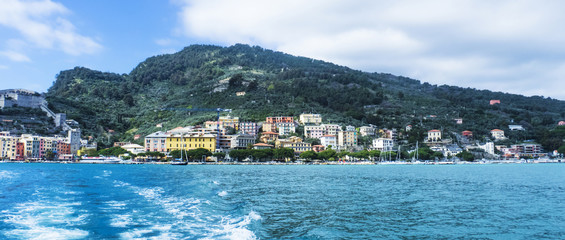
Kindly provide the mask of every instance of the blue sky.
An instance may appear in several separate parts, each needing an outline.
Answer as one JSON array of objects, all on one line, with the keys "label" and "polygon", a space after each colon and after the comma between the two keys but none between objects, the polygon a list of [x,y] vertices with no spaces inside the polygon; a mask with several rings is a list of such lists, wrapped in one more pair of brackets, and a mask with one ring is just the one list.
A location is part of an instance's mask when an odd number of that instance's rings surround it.
[{"label": "blue sky", "polygon": [[367,0],[345,1],[321,0],[301,1],[297,0],[275,1],[245,0],[179,0],[163,1],[153,0],[87,1],[65,0],[0,0],[0,88],[23,88],[44,92],[51,86],[57,72],[79,66],[119,73],[129,73],[138,63],[151,56],[178,51],[191,44],[211,44],[228,46],[238,42],[332,62],[368,72],[383,72],[410,77],[434,84],[444,84],[529,95],[539,95],[565,100],[565,46],[565,32],[561,26],[565,19],[563,1],[494,1],[468,0],[389,1]]}]

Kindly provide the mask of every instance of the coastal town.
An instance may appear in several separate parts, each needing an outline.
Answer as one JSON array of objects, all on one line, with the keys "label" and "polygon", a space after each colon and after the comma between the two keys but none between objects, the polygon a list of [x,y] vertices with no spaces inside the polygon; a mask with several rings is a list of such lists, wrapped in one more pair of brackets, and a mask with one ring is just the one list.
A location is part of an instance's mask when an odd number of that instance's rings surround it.
[{"label": "coastal town", "polygon": [[[407,137],[415,128],[408,124],[401,129],[387,129],[372,125],[359,126],[343,125],[324,121],[322,114],[310,113],[303,113],[297,116],[267,116],[264,121],[256,122],[242,120],[226,109],[216,109],[218,113],[217,119],[206,121],[201,124],[160,130],[144,136],[136,135],[133,140],[142,140],[143,145],[132,142],[114,142],[113,147],[122,149],[114,159],[127,159],[131,162],[164,162],[178,160],[189,160],[202,162],[211,161],[216,162],[315,161],[402,161],[406,162],[421,160],[439,162],[445,162],[483,160],[521,160],[559,158],[563,156],[558,151],[546,152],[539,143],[527,141],[517,144],[505,145],[500,143],[507,139],[504,130],[491,128],[489,136],[474,136],[472,131],[452,132],[440,129],[426,129],[426,135],[414,143],[408,142]],[[78,161],[91,162],[97,159],[103,162],[108,156],[99,156],[96,142],[81,138],[81,132],[76,121],[66,118],[65,113],[54,113],[48,109],[45,100],[33,93],[22,90],[2,91],[0,102],[2,108],[8,108],[16,105],[32,108],[39,108],[52,118],[56,125],[66,131],[67,135],[42,136],[30,134],[13,135],[10,131],[0,131],[0,153],[3,161]],[[512,131],[525,131],[524,127],[519,125],[502,126]],[[200,150],[198,158],[194,159],[190,152]],[[276,149],[285,149],[285,154],[275,154]],[[256,150],[254,155],[252,152],[242,153],[242,150]],[[452,119],[460,125],[464,119]],[[565,121],[559,121],[557,126],[565,126]],[[499,100],[492,100],[490,104],[500,104]],[[163,123],[158,123],[155,128],[163,128]],[[219,112],[229,112],[222,117]]]}]

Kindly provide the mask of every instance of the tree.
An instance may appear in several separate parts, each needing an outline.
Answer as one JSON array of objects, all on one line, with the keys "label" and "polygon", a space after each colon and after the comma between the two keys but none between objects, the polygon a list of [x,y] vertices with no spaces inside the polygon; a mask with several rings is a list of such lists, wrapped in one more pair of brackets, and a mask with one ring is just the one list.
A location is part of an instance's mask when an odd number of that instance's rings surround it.
[{"label": "tree", "polygon": [[218,159],[224,159],[226,155],[224,152],[218,152],[216,153],[215,153],[212,155]]},{"label": "tree", "polygon": [[239,73],[234,75],[229,79],[228,86],[231,88],[236,88],[242,86],[243,80],[243,75]]},{"label": "tree", "polygon": [[45,153],[45,158],[48,160],[54,160],[56,154],[51,150],[47,150]]},{"label": "tree", "polygon": [[304,142],[309,143],[311,143],[312,146],[316,145],[320,145],[321,143],[320,139],[316,138],[306,138],[304,141]]},{"label": "tree", "polygon": [[565,154],[565,145],[561,145],[563,146],[559,147],[557,151],[562,154]]},{"label": "tree", "polygon": [[182,159],[181,156],[181,150],[173,150],[169,152],[169,155],[175,159],[180,159],[182,161],[187,161],[188,159],[188,157],[185,151],[183,149],[182,155]]},{"label": "tree", "polygon": [[319,153],[318,152],[318,156],[322,159],[329,160],[331,158],[335,158],[337,156],[337,152],[336,151],[332,149],[327,149],[329,150],[325,150]]},{"label": "tree", "polygon": [[456,155],[458,157],[464,160],[465,161],[474,161],[474,155],[470,152],[466,151],[462,151],[462,152]]},{"label": "tree", "polygon": [[212,154],[208,149],[200,148],[196,148],[198,149],[193,149],[188,151],[187,154],[188,157],[193,160],[201,160],[203,156],[209,157],[207,156],[212,156]]},{"label": "tree", "polygon": [[300,158],[309,159],[316,159],[318,157],[316,152],[312,151],[306,151],[300,154]]},{"label": "tree", "polygon": [[287,158],[291,158],[294,157],[294,150],[289,148],[277,148],[279,149],[275,149],[274,152],[273,157],[278,160],[282,160]]},{"label": "tree", "polygon": [[247,87],[247,91],[252,91],[257,89],[258,88],[258,84],[257,80],[254,80],[248,83],[250,84]]},{"label": "tree", "polygon": [[109,148],[103,149],[99,151],[98,150],[98,154],[104,156],[118,156],[129,152],[124,149],[120,147],[113,147]]}]

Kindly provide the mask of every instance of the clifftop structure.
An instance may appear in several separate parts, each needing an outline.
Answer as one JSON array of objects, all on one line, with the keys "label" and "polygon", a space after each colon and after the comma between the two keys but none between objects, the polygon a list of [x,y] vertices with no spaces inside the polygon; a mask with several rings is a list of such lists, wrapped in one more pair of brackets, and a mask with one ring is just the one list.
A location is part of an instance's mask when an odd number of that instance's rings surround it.
[{"label": "clifftop structure", "polygon": [[0,90],[0,108],[10,107],[14,107],[19,106],[19,107],[40,108],[44,104],[46,105],[47,103],[42,95],[34,91],[27,90],[23,89],[7,89],[5,90]]}]

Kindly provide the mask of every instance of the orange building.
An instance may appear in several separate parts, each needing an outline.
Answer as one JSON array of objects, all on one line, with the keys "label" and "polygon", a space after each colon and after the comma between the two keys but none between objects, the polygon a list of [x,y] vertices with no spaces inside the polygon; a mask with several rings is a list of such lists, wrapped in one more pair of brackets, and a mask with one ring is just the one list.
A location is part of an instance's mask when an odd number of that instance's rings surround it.
[{"label": "orange building", "polygon": [[292,117],[287,116],[283,117],[267,117],[266,119],[266,123],[292,123],[294,122],[294,118]]}]

